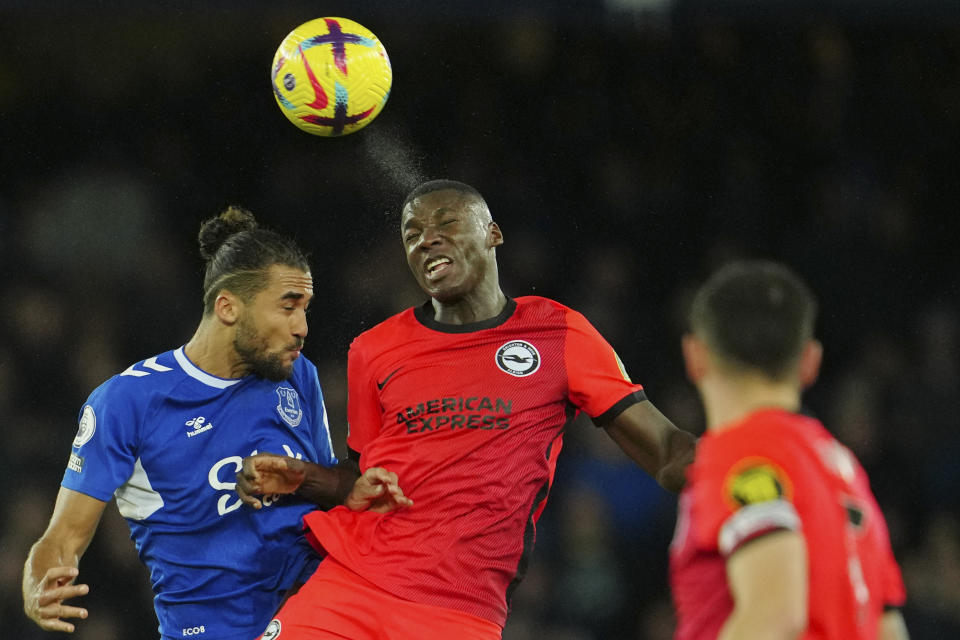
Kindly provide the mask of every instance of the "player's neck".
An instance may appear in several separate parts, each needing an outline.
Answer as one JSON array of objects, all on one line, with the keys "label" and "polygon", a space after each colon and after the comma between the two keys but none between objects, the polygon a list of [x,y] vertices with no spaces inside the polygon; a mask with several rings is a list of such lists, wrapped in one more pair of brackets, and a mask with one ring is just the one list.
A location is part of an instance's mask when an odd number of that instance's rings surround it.
[{"label": "player's neck", "polygon": [[458,325],[484,321],[495,317],[503,310],[506,303],[506,297],[497,285],[491,288],[480,287],[470,294],[455,301],[443,302],[433,299],[432,303],[435,321],[442,323]]},{"label": "player's neck", "polygon": [[211,375],[222,378],[237,378],[242,377],[248,373],[240,364],[233,346],[233,338],[232,333],[214,325],[205,319],[199,325],[194,335],[184,347],[184,353],[193,364],[203,371]]},{"label": "player's neck", "polygon": [[699,386],[705,405],[708,430],[717,432],[728,428],[754,412],[763,409],[779,409],[794,412],[800,409],[800,388],[796,381],[775,382],[763,377],[746,375],[733,377],[721,376],[712,376]]}]

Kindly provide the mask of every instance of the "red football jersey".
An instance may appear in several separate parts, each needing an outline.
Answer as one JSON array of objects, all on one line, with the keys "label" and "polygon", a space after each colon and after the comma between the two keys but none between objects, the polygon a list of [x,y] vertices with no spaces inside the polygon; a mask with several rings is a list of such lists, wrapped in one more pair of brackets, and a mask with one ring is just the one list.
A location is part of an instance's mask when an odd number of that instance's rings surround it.
[{"label": "red football jersey", "polygon": [[760,410],[720,432],[709,432],[700,439],[694,464],[687,471],[688,482],[681,495],[675,534],[670,550],[671,582],[678,618],[677,639],[715,638],[734,607],[726,577],[726,559],[742,545],[771,531],[786,529],[799,531],[807,542],[809,576],[809,625],[803,638],[876,640],[879,620],[886,606],[901,606],[906,598],[902,578],[891,549],[885,520],[870,490],[866,474],[852,453],[832,437],[817,420],[781,410]]},{"label": "red football jersey", "polygon": [[545,504],[561,446],[563,431],[581,409],[601,425],[644,397],[641,386],[631,383],[612,348],[582,315],[554,301],[538,297],[511,298],[501,314],[487,321],[464,325],[447,325],[434,322],[430,305],[402,312],[355,338],[348,357],[348,447],[360,453],[361,470],[376,465],[397,473],[403,489],[415,505],[383,515],[337,508],[308,515],[305,520],[317,545],[366,579],[404,599],[464,611],[503,625],[511,592],[522,577],[535,539],[535,524]]}]

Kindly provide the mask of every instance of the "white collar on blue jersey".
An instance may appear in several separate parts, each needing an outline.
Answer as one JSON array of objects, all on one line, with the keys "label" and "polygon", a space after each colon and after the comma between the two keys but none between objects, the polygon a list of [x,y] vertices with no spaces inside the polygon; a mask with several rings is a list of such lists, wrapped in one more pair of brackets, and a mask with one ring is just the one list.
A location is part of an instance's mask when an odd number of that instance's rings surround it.
[{"label": "white collar on blue jersey", "polygon": [[223,389],[239,383],[242,379],[225,379],[214,376],[203,371],[194,365],[187,357],[184,352],[184,347],[182,346],[174,351],[174,357],[186,374],[202,383],[212,387]]}]

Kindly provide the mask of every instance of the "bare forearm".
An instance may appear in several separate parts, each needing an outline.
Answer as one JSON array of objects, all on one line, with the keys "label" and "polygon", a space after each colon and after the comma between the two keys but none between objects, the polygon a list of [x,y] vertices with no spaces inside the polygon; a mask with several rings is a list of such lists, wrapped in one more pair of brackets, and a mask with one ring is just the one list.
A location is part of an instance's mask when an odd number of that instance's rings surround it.
[{"label": "bare forearm", "polygon": [[78,567],[81,553],[76,549],[67,549],[64,545],[54,544],[42,537],[33,546],[28,555],[24,568],[22,588],[25,596],[34,591],[41,582],[49,569],[56,567]]},{"label": "bare forearm", "polygon": [[61,486],[50,522],[44,534],[31,549],[24,567],[23,586],[24,609],[27,616],[44,630],[74,632],[74,625],[66,620],[70,618],[87,618],[87,609],[63,604],[69,599],[87,594],[89,589],[86,584],[73,584],[77,577],[79,560],[91,542],[106,504],[102,501]]},{"label": "bare forearm", "polygon": [[324,508],[330,508],[343,503],[360,474],[357,464],[350,460],[346,460],[333,467],[325,467],[311,463],[306,463],[304,480],[295,493],[299,496]]},{"label": "bare forearm", "polygon": [[685,472],[687,466],[693,461],[697,438],[690,433],[679,429],[674,429],[667,434],[664,446],[665,458],[656,478],[660,485],[672,492],[679,492],[683,487],[686,481]]},{"label": "bare forearm", "polygon": [[608,433],[628,456],[669,491],[678,492],[685,484],[685,468],[693,460],[696,438],[690,433],[680,430],[671,422],[649,401],[646,400],[633,405],[625,410],[606,427]]}]

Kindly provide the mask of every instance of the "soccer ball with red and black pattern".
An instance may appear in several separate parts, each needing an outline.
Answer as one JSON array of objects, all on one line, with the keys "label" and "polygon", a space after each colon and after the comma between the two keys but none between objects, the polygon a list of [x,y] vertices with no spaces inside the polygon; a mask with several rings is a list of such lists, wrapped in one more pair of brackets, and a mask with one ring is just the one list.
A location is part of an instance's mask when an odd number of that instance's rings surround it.
[{"label": "soccer ball with red and black pattern", "polygon": [[275,98],[285,116],[299,128],[309,133],[322,136],[340,136],[359,130],[368,124],[381,112],[388,98],[392,83],[392,69],[385,47],[372,32],[356,22],[345,18],[325,17],[306,22],[289,33],[276,51],[271,70],[271,79]]}]

